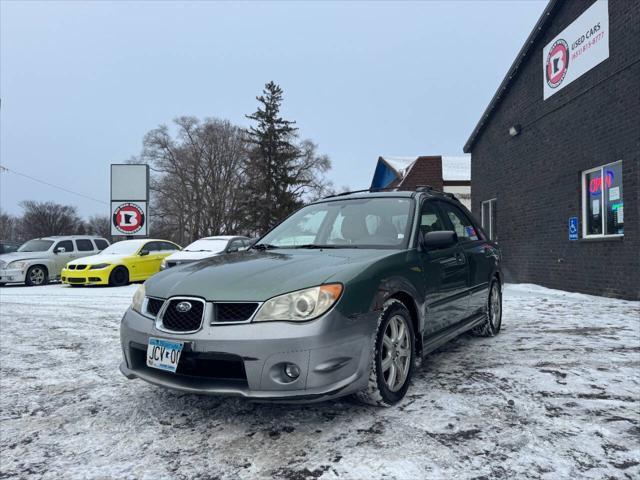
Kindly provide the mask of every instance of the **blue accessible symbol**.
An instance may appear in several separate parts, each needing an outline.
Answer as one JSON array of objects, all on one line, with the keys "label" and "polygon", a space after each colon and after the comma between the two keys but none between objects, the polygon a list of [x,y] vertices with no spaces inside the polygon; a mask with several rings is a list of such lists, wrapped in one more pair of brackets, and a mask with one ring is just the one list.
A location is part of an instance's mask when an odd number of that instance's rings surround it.
[{"label": "blue accessible symbol", "polygon": [[569,240],[578,240],[578,217],[571,217],[570,216],[568,225],[569,235]]}]

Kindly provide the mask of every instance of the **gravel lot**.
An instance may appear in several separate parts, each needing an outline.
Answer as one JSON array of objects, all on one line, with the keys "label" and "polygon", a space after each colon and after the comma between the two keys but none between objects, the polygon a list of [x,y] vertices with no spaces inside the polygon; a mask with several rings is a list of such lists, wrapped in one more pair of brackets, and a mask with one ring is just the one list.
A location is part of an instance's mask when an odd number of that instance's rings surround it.
[{"label": "gravel lot", "polygon": [[136,381],[128,381],[117,371],[120,355],[118,323],[136,287],[75,289],[54,284],[39,288],[7,287],[0,289],[0,478],[240,478],[324,479],[505,478],[640,478],[640,303],[555,291],[531,285],[506,286],[503,331],[496,339],[463,336],[428,357],[416,374],[407,397],[396,408],[382,409],[361,406],[346,400],[303,406],[253,404],[242,400],[199,396],[167,391]]}]

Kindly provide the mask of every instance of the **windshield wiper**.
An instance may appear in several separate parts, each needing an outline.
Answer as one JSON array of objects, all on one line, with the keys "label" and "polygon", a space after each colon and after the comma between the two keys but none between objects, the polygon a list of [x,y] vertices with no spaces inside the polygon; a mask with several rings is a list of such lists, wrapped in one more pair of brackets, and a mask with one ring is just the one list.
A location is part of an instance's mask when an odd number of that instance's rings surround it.
[{"label": "windshield wiper", "polygon": [[256,244],[251,247],[252,249],[261,250],[269,250],[278,248],[280,248],[274,245],[268,244],[259,243],[261,244]]},{"label": "windshield wiper", "polygon": [[332,248],[358,248],[357,246],[353,245],[317,245],[313,243],[307,243],[309,244],[301,245],[297,245],[291,248],[308,248],[310,249],[315,248],[319,249]]}]

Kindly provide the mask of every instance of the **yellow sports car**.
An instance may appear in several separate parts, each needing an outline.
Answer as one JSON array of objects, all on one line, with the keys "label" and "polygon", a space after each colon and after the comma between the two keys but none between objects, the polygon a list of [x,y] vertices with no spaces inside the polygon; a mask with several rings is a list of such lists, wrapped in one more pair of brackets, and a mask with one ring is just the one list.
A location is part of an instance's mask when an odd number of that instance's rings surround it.
[{"label": "yellow sports car", "polygon": [[61,278],[63,283],[75,286],[80,285],[102,285],[121,286],[136,281],[143,281],[159,271],[162,260],[169,255],[182,249],[177,245],[167,240],[147,239],[121,241],[111,245],[98,254],[74,260],[68,263],[61,273]]}]

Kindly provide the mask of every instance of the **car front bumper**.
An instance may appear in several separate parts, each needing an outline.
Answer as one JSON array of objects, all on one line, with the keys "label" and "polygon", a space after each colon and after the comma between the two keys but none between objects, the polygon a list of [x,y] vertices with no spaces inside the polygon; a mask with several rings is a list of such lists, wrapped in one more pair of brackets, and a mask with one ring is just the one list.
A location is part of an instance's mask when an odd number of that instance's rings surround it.
[{"label": "car front bumper", "polygon": [[0,269],[0,283],[10,283],[15,282],[20,283],[25,282],[26,276],[26,270],[16,269]]},{"label": "car front bumper", "polygon": [[[302,402],[323,400],[353,393],[367,386],[377,321],[377,313],[364,314],[354,317],[345,317],[335,310],[318,319],[304,323],[282,322],[263,322],[229,325],[204,325],[201,331],[191,334],[171,334],[155,329],[155,321],[129,309],[124,315],[121,325],[121,341],[124,357],[119,369],[128,379],[139,378],[156,385],[193,393],[239,396],[262,401]],[[185,345],[176,374],[146,366],[146,348],[149,337],[183,341]],[[204,362],[197,375],[180,373],[182,362]],[[300,376],[293,381],[284,374],[284,365],[291,362],[300,368]]]},{"label": "car front bumper", "polygon": [[63,268],[61,272],[61,280],[63,284],[78,285],[104,285],[109,283],[110,268],[92,270],[88,269],[78,270],[71,270],[67,268]]}]

